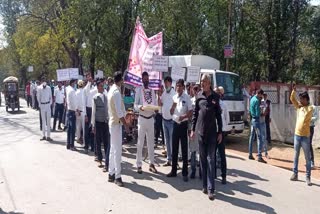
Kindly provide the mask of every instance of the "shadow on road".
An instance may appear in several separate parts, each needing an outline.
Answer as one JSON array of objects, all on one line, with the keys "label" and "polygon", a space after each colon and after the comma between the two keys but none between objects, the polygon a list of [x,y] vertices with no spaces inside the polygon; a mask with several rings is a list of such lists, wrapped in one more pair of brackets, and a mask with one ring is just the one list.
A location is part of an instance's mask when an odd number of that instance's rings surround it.
[{"label": "shadow on road", "polygon": [[262,178],[259,176],[255,174],[253,174],[249,172],[244,171],[236,169],[228,169],[227,173],[229,176],[238,177],[248,178],[249,179],[261,181],[269,181],[266,179]]},{"label": "shadow on road", "polygon": [[274,209],[264,204],[259,203],[238,198],[232,197],[222,194],[218,193],[217,195],[217,199],[218,199],[231,204],[231,205],[239,207],[250,210],[262,212],[263,213],[274,214],[276,213]]},{"label": "shadow on road", "polygon": [[21,212],[17,212],[13,211],[9,212],[5,212],[4,209],[3,211],[1,207],[0,210],[0,214],[24,214]]},{"label": "shadow on road", "polygon": [[162,198],[168,198],[168,195],[164,193],[155,191],[155,190],[149,187],[143,186],[144,185],[139,185],[137,182],[133,181],[130,183],[124,183],[125,187],[126,188],[132,191],[132,192],[140,194],[150,199],[155,200]]},{"label": "shadow on road", "polygon": [[23,110],[19,110],[21,111],[8,111],[9,114],[16,115],[26,114],[27,112]]}]

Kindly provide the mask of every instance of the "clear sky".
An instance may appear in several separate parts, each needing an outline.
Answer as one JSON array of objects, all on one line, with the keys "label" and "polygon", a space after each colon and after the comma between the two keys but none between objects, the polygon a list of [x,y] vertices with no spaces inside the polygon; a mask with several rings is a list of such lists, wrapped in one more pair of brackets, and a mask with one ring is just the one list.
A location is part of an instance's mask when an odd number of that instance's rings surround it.
[{"label": "clear sky", "polygon": [[310,4],[311,3],[313,5],[320,5],[320,0],[311,0]]}]

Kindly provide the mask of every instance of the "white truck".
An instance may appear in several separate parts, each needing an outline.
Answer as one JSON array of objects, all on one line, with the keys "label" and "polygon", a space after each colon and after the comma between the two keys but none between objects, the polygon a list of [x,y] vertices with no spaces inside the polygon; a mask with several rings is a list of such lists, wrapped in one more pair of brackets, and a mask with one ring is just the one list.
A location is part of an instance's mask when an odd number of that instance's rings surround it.
[{"label": "white truck", "polygon": [[242,133],[244,129],[244,118],[245,106],[240,82],[240,78],[238,74],[231,72],[218,70],[220,69],[220,62],[214,58],[202,55],[185,55],[183,56],[169,56],[169,68],[176,67],[183,67],[196,66],[201,68],[200,74],[207,73],[212,76],[212,80],[213,88],[216,86],[222,86],[225,91],[224,98],[223,100],[227,107],[228,112],[226,132],[230,134],[238,133]]}]

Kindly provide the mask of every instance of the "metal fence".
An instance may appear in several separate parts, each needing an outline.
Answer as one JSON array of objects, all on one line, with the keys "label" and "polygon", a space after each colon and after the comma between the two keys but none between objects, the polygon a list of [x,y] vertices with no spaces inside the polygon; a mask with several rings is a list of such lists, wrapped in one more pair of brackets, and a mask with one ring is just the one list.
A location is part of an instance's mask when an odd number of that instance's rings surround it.
[{"label": "metal fence", "polygon": [[271,102],[271,103],[275,104],[279,104],[279,91],[277,90],[265,90],[263,91],[267,94],[268,98]]}]

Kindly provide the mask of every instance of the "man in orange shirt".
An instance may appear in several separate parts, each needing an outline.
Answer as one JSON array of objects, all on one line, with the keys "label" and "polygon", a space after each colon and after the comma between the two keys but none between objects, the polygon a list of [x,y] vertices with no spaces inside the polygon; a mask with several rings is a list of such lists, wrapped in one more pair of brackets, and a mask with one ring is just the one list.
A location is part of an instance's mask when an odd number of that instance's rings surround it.
[{"label": "man in orange shirt", "polygon": [[294,148],[295,150],[293,174],[290,179],[292,181],[298,181],[298,164],[300,152],[300,148],[302,147],[305,156],[306,164],[306,181],[308,186],[311,186],[311,159],[310,154],[311,156],[310,149],[310,126],[313,113],[313,107],[309,104],[310,99],[308,93],[306,92],[299,94],[300,102],[296,101],[296,88],[294,84],[290,99],[291,101],[297,111],[297,118],[295,131],[294,142]]}]

